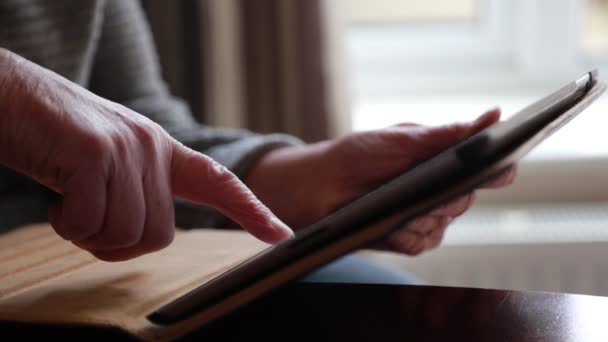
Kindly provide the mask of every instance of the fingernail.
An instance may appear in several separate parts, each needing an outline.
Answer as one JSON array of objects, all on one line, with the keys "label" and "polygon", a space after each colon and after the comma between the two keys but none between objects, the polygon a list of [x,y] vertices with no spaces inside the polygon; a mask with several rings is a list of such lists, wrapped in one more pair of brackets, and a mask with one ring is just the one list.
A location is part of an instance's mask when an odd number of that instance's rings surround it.
[{"label": "fingernail", "polygon": [[294,237],[294,233],[292,229],[290,229],[287,225],[277,218],[273,216],[272,221],[272,226],[275,231],[280,234],[282,239],[288,239]]}]

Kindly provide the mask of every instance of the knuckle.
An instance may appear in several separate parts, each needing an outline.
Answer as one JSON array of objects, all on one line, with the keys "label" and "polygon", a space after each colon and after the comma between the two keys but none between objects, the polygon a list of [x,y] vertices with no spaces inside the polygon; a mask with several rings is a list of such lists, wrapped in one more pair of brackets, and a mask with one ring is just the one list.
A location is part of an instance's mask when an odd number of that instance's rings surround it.
[{"label": "knuckle", "polygon": [[93,236],[100,231],[95,227],[83,224],[80,224],[76,222],[69,222],[64,224],[62,230],[66,236],[68,240],[72,241],[76,241],[83,240],[89,237]]},{"label": "knuckle", "polygon": [[102,229],[102,228],[88,222],[83,222],[83,217],[78,217],[74,215],[70,215],[63,217],[62,221],[55,223],[54,227],[59,234],[61,236],[65,239],[71,241],[78,241],[83,240],[96,234]]},{"label": "knuckle", "polygon": [[424,242],[422,241],[412,241],[411,243],[407,244],[401,244],[396,246],[396,251],[407,255],[414,256],[420,255],[424,250],[425,249]]},{"label": "knuckle", "polygon": [[166,141],[166,135],[163,129],[157,124],[153,122],[148,123],[138,123],[132,127],[133,133],[136,137],[138,142],[144,149],[148,151],[157,152],[161,150],[163,145],[168,145],[163,143],[163,141]]},{"label": "knuckle", "polygon": [[123,229],[118,230],[110,236],[109,235],[108,239],[111,243],[112,247],[117,248],[124,248],[133,246],[137,244],[141,240],[142,234],[142,230],[134,226],[128,227],[122,227]]},{"label": "knuckle", "polygon": [[437,230],[433,232],[432,236],[429,238],[433,241],[437,241],[438,243],[442,241],[444,237],[446,230],[447,230],[447,226],[444,226],[437,229]]},{"label": "knuckle", "polygon": [[422,234],[426,234],[436,226],[437,222],[436,218],[433,216],[426,216],[421,218],[420,218],[415,221],[413,227],[412,227],[414,232],[417,232]]},{"label": "knuckle", "polygon": [[74,235],[74,230],[63,222],[54,221],[56,222],[50,222],[51,225],[55,231],[59,236],[65,240],[70,241],[74,240],[78,237]]},{"label": "knuckle", "polygon": [[464,207],[464,211],[468,210],[474,203],[476,199],[476,197],[474,193],[470,193],[472,194],[467,195],[465,199]]},{"label": "knuckle", "polygon": [[111,251],[109,252],[105,251],[89,251],[93,256],[100,260],[107,262],[118,262],[127,260],[135,257],[137,255],[133,255],[129,253],[127,252],[129,251]]},{"label": "knuckle", "polygon": [[168,246],[173,242],[175,233],[173,227],[166,227],[168,228],[157,231],[149,237],[146,241],[146,246],[145,246],[148,251],[155,251],[160,250]]},{"label": "knuckle", "polygon": [[469,199],[465,199],[457,206],[456,207],[454,211],[453,216],[460,216],[462,215],[469,209],[470,205],[470,201]]},{"label": "knuckle", "polygon": [[221,182],[228,182],[233,181],[233,176],[231,172],[227,168],[216,161],[209,158],[207,165],[207,171],[209,176],[214,179]]},{"label": "knuckle", "polygon": [[130,147],[130,143],[128,137],[123,134],[117,132],[110,135],[110,138],[112,142],[112,146],[111,150],[112,150],[114,156],[119,159],[125,159],[129,155]]},{"label": "knuckle", "polygon": [[100,260],[107,262],[115,262],[123,260],[115,254],[113,253],[109,253],[94,251],[89,251],[94,257]]},{"label": "knuckle", "polygon": [[11,54],[9,50],[5,48],[1,47],[0,48],[0,57],[3,58],[7,58],[11,57]]},{"label": "knuckle", "polygon": [[465,213],[471,206],[474,200],[474,196],[472,194],[468,194],[457,199],[450,204],[446,206],[446,214],[454,216],[459,216]]},{"label": "knuckle", "polygon": [[416,251],[417,249],[416,245],[420,243],[414,235],[403,232],[398,232],[389,237],[388,241],[393,250],[404,254],[411,255],[413,251]]},{"label": "knuckle", "polygon": [[422,254],[425,250],[424,248],[419,248],[421,247],[404,252],[411,256],[418,256]]},{"label": "knuckle", "polygon": [[438,239],[430,242],[426,247],[425,251],[428,251],[436,249],[439,247],[442,241],[442,239]]},{"label": "knuckle", "polygon": [[446,229],[455,219],[454,217],[450,216],[446,216],[442,217],[440,226],[442,229]]},{"label": "knuckle", "polygon": [[443,232],[434,237],[429,246],[429,249],[434,249],[440,246],[443,241],[444,237],[444,232]]}]

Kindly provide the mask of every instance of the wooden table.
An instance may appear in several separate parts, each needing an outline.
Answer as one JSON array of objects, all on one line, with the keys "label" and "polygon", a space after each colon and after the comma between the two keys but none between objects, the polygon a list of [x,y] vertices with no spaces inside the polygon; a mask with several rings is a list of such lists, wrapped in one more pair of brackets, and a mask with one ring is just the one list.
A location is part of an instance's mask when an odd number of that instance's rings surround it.
[{"label": "wooden table", "polygon": [[[420,286],[294,283],[267,296],[213,324],[192,333],[183,340],[190,341],[332,341],[565,341],[608,341],[608,298],[565,294]],[[62,329],[55,327],[10,326],[2,325],[3,335],[17,333],[23,337],[66,337],[105,340],[123,337],[118,333],[107,331],[94,331],[86,329]]]}]

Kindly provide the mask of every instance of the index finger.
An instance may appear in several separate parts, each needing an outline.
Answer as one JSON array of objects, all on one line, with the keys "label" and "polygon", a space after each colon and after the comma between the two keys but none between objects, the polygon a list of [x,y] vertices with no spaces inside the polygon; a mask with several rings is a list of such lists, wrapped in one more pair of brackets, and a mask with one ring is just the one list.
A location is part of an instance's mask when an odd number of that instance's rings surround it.
[{"label": "index finger", "polygon": [[281,221],[264,205],[260,202],[249,188],[235,175],[227,169],[207,156],[190,149],[175,141],[173,151],[171,172],[172,186],[172,191],[174,195],[199,204],[209,205],[236,222],[257,238],[268,243],[275,243],[293,236],[293,231]]}]

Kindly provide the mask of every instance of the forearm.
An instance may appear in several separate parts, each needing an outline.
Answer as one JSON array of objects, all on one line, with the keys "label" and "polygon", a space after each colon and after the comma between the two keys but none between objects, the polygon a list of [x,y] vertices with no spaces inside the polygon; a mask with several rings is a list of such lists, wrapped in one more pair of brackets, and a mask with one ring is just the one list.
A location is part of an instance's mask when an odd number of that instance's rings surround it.
[{"label": "forearm", "polygon": [[10,52],[6,49],[0,48],[0,163],[5,164],[8,158],[7,153],[12,147],[12,142],[8,134],[7,129],[8,125],[11,120],[11,113],[12,111],[7,108],[7,99],[12,97],[12,90],[11,86],[13,82],[10,81],[11,77],[14,72],[14,63],[12,63],[12,57]]},{"label": "forearm", "polygon": [[45,221],[47,217],[47,211],[52,202],[57,200],[55,194],[46,187],[32,180],[33,177],[26,176],[27,168],[23,166],[24,157],[30,155],[27,150],[27,144],[19,143],[19,137],[17,125],[24,125],[26,114],[30,110],[27,106],[33,103],[34,99],[26,100],[26,90],[33,88],[27,86],[28,79],[26,70],[28,62],[23,58],[8,50],[0,48],[0,233],[21,226],[35,222]]},{"label": "forearm", "polygon": [[47,134],[53,125],[65,119],[65,114],[70,106],[78,107],[79,101],[87,101],[87,95],[66,79],[53,72],[34,63],[8,50],[0,48],[0,164],[20,173],[24,174],[56,191],[56,183],[41,171],[55,157],[47,153],[56,140]]},{"label": "forearm", "polygon": [[26,80],[23,72],[18,70],[24,66],[23,59],[15,54],[6,49],[0,48],[0,164],[14,168],[19,164],[19,154],[17,150],[15,133],[15,127],[18,123],[18,115],[26,108],[21,108],[24,104],[22,91],[26,88],[25,84]]}]

